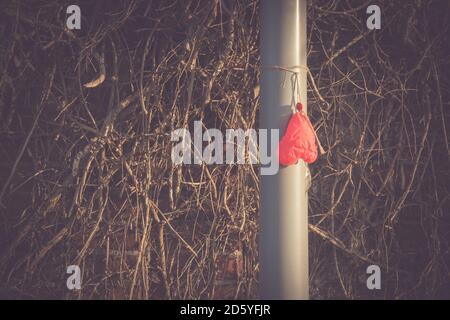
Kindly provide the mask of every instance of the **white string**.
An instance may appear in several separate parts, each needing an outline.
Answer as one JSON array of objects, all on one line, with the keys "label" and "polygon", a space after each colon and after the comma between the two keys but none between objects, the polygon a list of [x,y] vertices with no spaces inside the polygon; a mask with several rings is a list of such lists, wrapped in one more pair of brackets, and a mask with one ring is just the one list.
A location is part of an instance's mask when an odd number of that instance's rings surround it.
[{"label": "white string", "polygon": [[[295,71],[299,69],[300,69],[307,72],[309,71],[308,67],[303,65],[298,65],[289,67],[285,67],[275,65],[267,66],[261,66],[261,68],[272,69],[292,73],[291,80],[292,93],[291,100],[291,110],[294,115],[297,111],[296,107],[297,103],[301,102],[300,97],[300,84],[299,75],[300,71]],[[296,100],[297,97],[297,102]]]},{"label": "white string", "polygon": [[[300,94],[300,81],[298,75],[298,73],[293,73],[291,77],[292,92],[291,105],[291,110],[294,115],[297,111],[296,107],[297,103],[301,103]],[[296,99],[297,96],[297,101]]]}]

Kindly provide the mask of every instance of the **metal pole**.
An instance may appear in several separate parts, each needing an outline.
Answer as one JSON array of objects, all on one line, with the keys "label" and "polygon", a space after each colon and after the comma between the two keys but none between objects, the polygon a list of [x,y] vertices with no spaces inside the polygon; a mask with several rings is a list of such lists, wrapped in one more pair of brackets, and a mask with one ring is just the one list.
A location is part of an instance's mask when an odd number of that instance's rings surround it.
[{"label": "metal pole", "polygon": [[[306,167],[304,161],[294,166],[282,167],[276,175],[261,175],[261,189],[260,218],[262,229],[260,237],[260,273],[261,299],[309,299],[308,268],[308,204],[306,184]],[[290,105],[292,97],[292,90],[290,80],[291,74],[269,67],[274,66],[289,67],[299,65],[306,66],[306,0],[262,0],[261,7],[261,90],[262,108],[260,112],[260,127],[264,129],[280,129],[280,138],[284,132],[291,114]],[[306,109],[306,71],[299,69],[300,91],[303,105]]]}]

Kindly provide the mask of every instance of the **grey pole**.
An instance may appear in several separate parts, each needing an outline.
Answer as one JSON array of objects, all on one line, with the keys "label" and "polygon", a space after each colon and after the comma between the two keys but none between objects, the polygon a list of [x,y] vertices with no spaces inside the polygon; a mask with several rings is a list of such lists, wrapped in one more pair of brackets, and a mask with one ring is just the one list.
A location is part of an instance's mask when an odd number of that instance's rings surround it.
[{"label": "grey pole", "polygon": [[[309,299],[308,268],[308,203],[306,183],[306,165],[301,161],[296,166],[282,167],[276,175],[261,175],[261,184],[260,220],[262,228],[260,236],[260,281],[261,299]],[[260,112],[260,129],[280,129],[280,138],[284,132],[291,114],[290,107],[292,92],[290,80],[291,74],[269,67],[274,66],[288,67],[301,65],[306,66],[306,0],[261,0],[261,44],[261,94],[262,108]],[[297,68],[299,72],[300,90],[303,105],[306,109],[306,71]]]}]

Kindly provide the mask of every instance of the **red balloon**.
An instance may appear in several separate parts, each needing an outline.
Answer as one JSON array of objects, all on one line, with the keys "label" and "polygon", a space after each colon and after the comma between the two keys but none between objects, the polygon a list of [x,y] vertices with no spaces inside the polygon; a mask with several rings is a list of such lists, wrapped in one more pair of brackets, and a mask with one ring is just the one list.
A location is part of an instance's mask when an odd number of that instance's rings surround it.
[{"label": "red balloon", "polygon": [[314,129],[306,114],[302,111],[303,107],[301,103],[297,103],[297,111],[291,118],[288,124],[286,131],[281,140],[279,146],[279,160],[282,165],[286,166],[296,164],[299,159],[303,159],[307,163],[313,163],[317,158],[317,150],[316,139]]}]

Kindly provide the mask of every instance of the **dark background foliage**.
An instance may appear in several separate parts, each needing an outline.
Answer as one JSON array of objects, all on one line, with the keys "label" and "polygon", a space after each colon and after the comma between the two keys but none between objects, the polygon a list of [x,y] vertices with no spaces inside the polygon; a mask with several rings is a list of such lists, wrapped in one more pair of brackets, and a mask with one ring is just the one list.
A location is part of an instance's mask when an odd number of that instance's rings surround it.
[{"label": "dark background foliage", "polygon": [[[259,1],[169,1],[77,1],[82,13],[82,30],[65,30],[66,8],[71,3],[56,1],[13,1],[0,3],[0,135],[0,220],[0,291],[3,298],[164,299],[169,298],[256,298],[258,288],[258,224],[259,188],[258,167],[249,165],[173,166],[170,160],[172,129],[193,126],[194,120],[202,120],[207,128],[256,128],[258,124],[259,94]],[[449,245],[449,146],[448,142],[450,49],[448,39],[450,6],[446,0],[384,1],[319,1],[308,2],[308,110],[326,152],[310,167],[313,178],[309,193],[310,235],[310,292],[313,299],[428,298],[450,298]],[[66,287],[66,267],[73,264],[81,266],[83,289],[71,293]],[[366,268],[375,263],[382,269],[382,290],[369,291],[366,287]],[[382,11],[382,30],[368,31],[366,7],[378,3]]]}]

